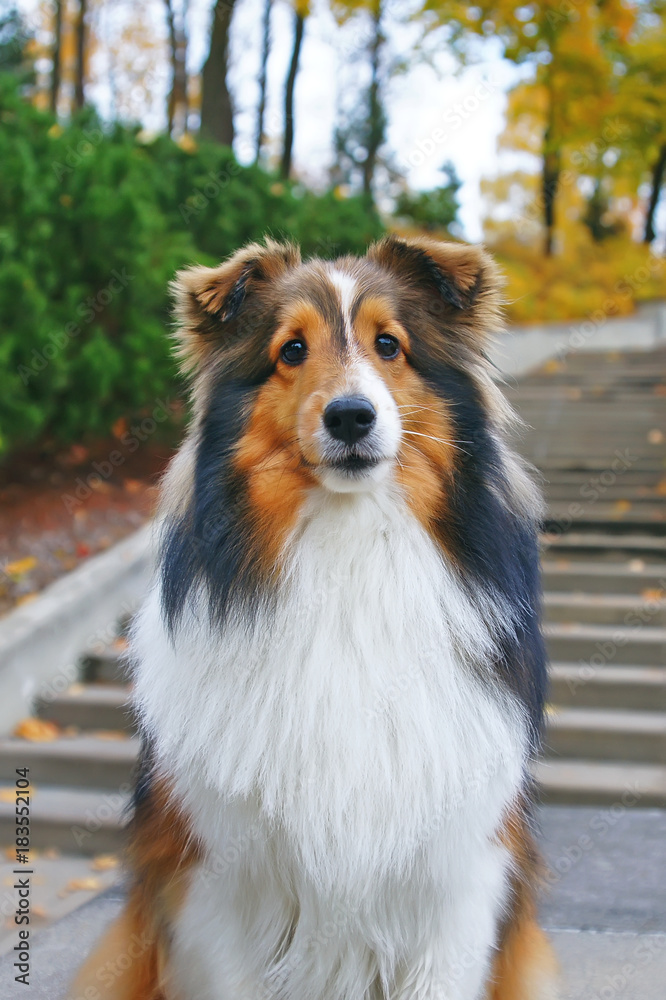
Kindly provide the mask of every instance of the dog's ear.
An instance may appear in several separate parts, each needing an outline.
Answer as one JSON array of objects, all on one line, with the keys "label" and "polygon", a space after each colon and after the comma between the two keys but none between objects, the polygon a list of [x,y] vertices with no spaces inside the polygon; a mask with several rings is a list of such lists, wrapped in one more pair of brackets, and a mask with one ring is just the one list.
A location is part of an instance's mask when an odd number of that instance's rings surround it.
[{"label": "dog's ear", "polygon": [[175,302],[175,312],[178,323],[178,353],[186,369],[195,369],[213,346],[224,343],[236,328],[246,302],[254,289],[277,280],[287,271],[300,263],[300,249],[293,244],[276,242],[267,239],[264,244],[249,244],[217,267],[194,266],[179,272],[172,283],[171,289]]},{"label": "dog's ear", "polygon": [[493,260],[482,247],[459,243],[440,241],[428,237],[409,239],[389,235],[372,246],[367,253],[369,259],[391,273],[410,292],[428,296],[428,311],[435,319],[438,314],[446,324],[475,339],[477,348],[486,334],[501,329],[500,302],[501,279]]}]

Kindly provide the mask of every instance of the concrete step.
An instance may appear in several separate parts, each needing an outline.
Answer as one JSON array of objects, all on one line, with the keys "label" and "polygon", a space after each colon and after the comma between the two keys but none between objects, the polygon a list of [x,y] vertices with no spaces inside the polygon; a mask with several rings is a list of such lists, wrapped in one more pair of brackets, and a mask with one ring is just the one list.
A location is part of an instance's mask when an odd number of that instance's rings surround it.
[{"label": "concrete step", "polygon": [[545,525],[546,533],[568,528],[573,525],[577,532],[603,530],[613,532],[621,527],[623,533],[648,531],[662,538],[666,531],[666,506],[662,503],[647,503],[627,505],[602,502],[593,503],[577,500],[572,502],[557,501],[549,504]]},{"label": "concrete step", "polygon": [[618,710],[583,708],[561,708],[552,712],[548,717],[543,750],[545,756],[552,757],[614,761],[629,761],[653,764],[666,764],[666,712]]},{"label": "concrete step", "polygon": [[542,579],[544,590],[549,593],[560,592],[595,594],[609,594],[614,593],[627,595],[661,591],[666,594],[666,564],[647,564],[641,559],[619,561],[611,564],[607,561],[580,561],[568,559],[544,558],[542,562]]},{"label": "concrete step", "polygon": [[543,801],[548,804],[559,804],[612,806],[623,812],[636,806],[646,808],[666,808],[666,766],[615,761],[609,762],[581,759],[554,759],[537,762],[534,769]]},{"label": "concrete step", "polygon": [[639,557],[646,561],[663,563],[666,559],[666,538],[644,533],[610,533],[606,531],[581,531],[576,521],[573,530],[563,530],[563,525],[567,522],[562,522],[559,526],[551,523],[551,530],[542,533],[542,546],[544,557],[566,554],[570,558],[589,559],[605,558],[620,561],[634,556]]},{"label": "concrete step", "polygon": [[623,625],[592,625],[565,623],[546,623],[543,628],[550,660],[562,662],[589,662],[593,666],[614,663],[634,664],[644,666],[658,666],[666,664],[666,629],[639,624]]},{"label": "concrete step", "polygon": [[563,707],[591,708],[666,712],[666,667],[607,666],[593,668],[585,664],[553,663],[550,667],[550,688],[549,701],[556,709]]},{"label": "concrete step", "polygon": [[592,487],[588,478],[588,482],[578,483],[546,483],[542,488],[547,500],[551,503],[577,503],[583,505],[602,499],[606,503],[628,502],[638,506],[646,504],[664,504],[664,499],[661,486],[657,484],[630,485],[619,479],[614,486],[602,487]]},{"label": "concrete step", "polygon": [[90,735],[75,737],[64,737],[48,742],[34,742],[11,738],[0,740],[0,781],[13,781],[17,768],[29,767],[30,778],[37,786],[50,785],[70,785],[74,787],[105,788],[116,789],[129,786],[139,749],[139,739],[135,737],[128,738],[123,734],[121,739],[107,739]]},{"label": "concrete step", "polygon": [[[130,798],[127,792],[114,792],[104,789],[84,789],[68,787],[37,787],[31,789],[30,802],[30,846],[36,849],[54,848],[67,853],[92,855],[118,851],[122,846],[125,817]],[[13,801],[0,800],[0,844],[10,846],[15,843],[15,806]]]},{"label": "concrete step", "polygon": [[53,721],[62,727],[73,726],[83,730],[136,730],[136,722],[128,702],[130,696],[128,687],[117,685],[90,684],[75,686],[49,700],[41,699],[36,702],[36,714],[43,718]]},{"label": "concrete step", "polygon": [[654,627],[666,627],[666,593],[663,599],[647,599],[638,595],[569,593],[561,592],[545,592],[543,608],[545,621],[554,623],[615,624],[629,626],[648,625]]},{"label": "concrete step", "polygon": [[123,685],[128,683],[130,679],[129,666],[125,651],[119,652],[110,649],[99,652],[89,652],[83,655],[81,662],[81,675],[84,682],[91,683],[102,683],[116,685]]}]

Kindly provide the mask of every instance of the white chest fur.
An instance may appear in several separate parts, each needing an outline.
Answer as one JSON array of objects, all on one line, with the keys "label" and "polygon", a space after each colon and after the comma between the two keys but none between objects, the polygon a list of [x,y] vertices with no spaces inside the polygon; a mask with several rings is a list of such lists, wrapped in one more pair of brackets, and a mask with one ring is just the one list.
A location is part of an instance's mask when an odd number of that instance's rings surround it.
[{"label": "white chest fur", "polygon": [[[503,895],[506,857],[492,841],[503,812],[518,790],[524,765],[525,731],[518,709],[483,671],[493,649],[493,631],[508,625],[488,602],[471,601],[429,537],[388,483],[381,494],[314,494],[291,541],[276,609],[260,612],[253,623],[230,621],[221,633],[207,627],[203,599],[199,613],[188,609],[174,640],[165,633],[156,589],[144,610],[135,635],[136,697],[162,766],[169,771],[212,860],[235,858],[220,865],[213,881],[204,870],[193,885],[189,906],[215,930],[217,966],[209,969],[202,957],[198,997],[254,996],[268,973],[274,986],[263,997],[370,998],[382,979],[390,996],[431,997],[434,976],[450,997],[475,998],[492,941],[494,918]],[[292,935],[290,953],[304,934],[314,935],[343,912],[343,924],[310,961],[303,958],[285,968],[285,935]],[[484,953],[453,984],[446,984],[463,945]],[[185,923],[182,933],[183,955],[196,947]]]}]

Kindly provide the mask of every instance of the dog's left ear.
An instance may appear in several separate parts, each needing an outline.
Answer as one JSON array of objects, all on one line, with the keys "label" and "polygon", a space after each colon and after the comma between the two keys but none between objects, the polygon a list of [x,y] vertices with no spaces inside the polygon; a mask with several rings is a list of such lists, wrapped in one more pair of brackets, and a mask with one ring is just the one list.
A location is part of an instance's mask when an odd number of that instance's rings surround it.
[{"label": "dog's left ear", "polygon": [[481,335],[501,328],[500,307],[500,278],[494,261],[482,247],[427,238],[404,239],[396,236],[387,236],[369,248],[367,256],[372,261],[390,272],[410,290],[428,294],[430,298],[430,312],[440,312],[442,318],[461,329]]}]

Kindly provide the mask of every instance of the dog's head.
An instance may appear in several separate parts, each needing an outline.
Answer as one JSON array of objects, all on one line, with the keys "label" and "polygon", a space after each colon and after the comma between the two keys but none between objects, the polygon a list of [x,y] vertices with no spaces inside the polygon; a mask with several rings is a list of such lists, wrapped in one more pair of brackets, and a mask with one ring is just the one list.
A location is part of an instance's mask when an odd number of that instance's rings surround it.
[{"label": "dog's head", "polygon": [[186,363],[197,371],[202,394],[209,405],[231,385],[245,387],[243,427],[234,422],[220,432],[233,435],[233,460],[256,488],[290,490],[285,479],[338,492],[369,490],[392,473],[421,505],[432,491],[441,494],[442,475],[454,467],[456,453],[465,449],[453,411],[458,401],[442,392],[435,375],[444,365],[462,371],[480,362],[486,335],[498,322],[497,275],[484,250],[460,244],[389,237],[372,246],[364,259],[343,258],[331,263],[318,260],[303,262],[294,246],[272,243],[248,246],[218,268],[195,268],[182,273],[175,284],[181,325],[181,351]]}]

